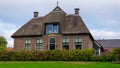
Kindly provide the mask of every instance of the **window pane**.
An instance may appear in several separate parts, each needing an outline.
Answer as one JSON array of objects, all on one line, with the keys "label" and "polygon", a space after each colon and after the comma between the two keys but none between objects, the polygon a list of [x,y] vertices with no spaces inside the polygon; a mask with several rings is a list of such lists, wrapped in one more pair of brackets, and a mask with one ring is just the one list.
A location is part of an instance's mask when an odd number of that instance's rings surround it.
[{"label": "window pane", "polygon": [[36,43],[40,43],[38,38]]},{"label": "window pane", "polygon": [[54,33],[58,33],[58,25],[56,24],[54,25],[53,26]]},{"label": "window pane", "polygon": [[79,41],[77,42],[82,42],[81,37],[79,37]]},{"label": "window pane", "polygon": [[62,43],[63,49],[65,49],[69,50],[69,38],[66,36],[65,35],[62,39]]},{"label": "window pane", "polygon": [[63,37],[62,42],[65,42],[65,39]]},{"label": "window pane", "polygon": [[81,49],[81,45],[76,45],[76,49]]},{"label": "window pane", "polygon": [[25,41],[25,48],[23,49],[27,50],[30,50],[31,40],[30,38],[26,38]]},{"label": "window pane", "polygon": [[51,24],[47,24],[47,33],[52,33],[52,31],[53,25]]},{"label": "window pane", "polygon": [[55,38],[50,37],[52,38],[50,38],[50,43],[55,43]]},{"label": "window pane", "polygon": [[40,37],[36,38],[36,50],[42,50],[42,39],[43,38]]},{"label": "window pane", "polygon": [[82,44],[81,37],[80,36],[76,36],[75,39],[75,48],[77,49],[81,49],[82,48]]},{"label": "window pane", "polygon": [[69,44],[68,46],[64,45],[63,44],[63,49],[69,50]]},{"label": "window pane", "polygon": [[69,42],[69,40],[70,39],[66,38],[66,42]]},{"label": "window pane", "polygon": [[46,24],[46,33],[49,33],[47,34],[52,33],[59,33],[59,31],[58,24]]},{"label": "window pane", "polygon": [[40,43],[42,43],[42,39],[40,39]]}]

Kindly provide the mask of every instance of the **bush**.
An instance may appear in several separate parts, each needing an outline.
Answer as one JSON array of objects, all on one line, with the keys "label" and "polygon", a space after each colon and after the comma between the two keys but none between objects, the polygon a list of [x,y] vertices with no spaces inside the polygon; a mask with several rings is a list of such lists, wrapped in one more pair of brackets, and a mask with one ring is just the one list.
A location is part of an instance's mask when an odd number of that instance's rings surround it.
[{"label": "bush", "polygon": [[95,56],[94,54],[94,50],[92,49],[76,50],[52,50],[36,51],[24,51],[26,50],[18,51],[9,51],[2,49],[4,50],[0,50],[0,60],[3,61],[93,61],[106,62],[111,61],[109,62],[114,61],[120,62],[120,48],[117,48],[112,51],[114,52],[104,53],[103,53],[99,56]]},{"label": "bush", "polygon": [[92,49],[88,50],[89,49],[86,49],[82,50],[73,50],[69,51],[69,60],[72,61],[70,60],[75,61],[90,61],[93,56],[93,54],[94,54]]},{"label": "bush", "polygon": [[3,61],[87,61],[91,60],[91,58],[93,55],[93,50],[89,50],[85,49],[87,50],[69,50],[71,51],[65,50],[52,50],[38,51],[23,51],[25,50],[19,51],[0,51],[0,60]]},{"label": "bush", "polygon": [[112,53],[112,54],[114,61],[120,61],[120,48],[115,48]]},{"label": "bush", "polygon": [[94,57],[93,61],[106,62],[110,61],[111,62],[113,60],[112,53],[110,52],[106,53],[102,53],[102,54],[98,56],[94,56]]}]

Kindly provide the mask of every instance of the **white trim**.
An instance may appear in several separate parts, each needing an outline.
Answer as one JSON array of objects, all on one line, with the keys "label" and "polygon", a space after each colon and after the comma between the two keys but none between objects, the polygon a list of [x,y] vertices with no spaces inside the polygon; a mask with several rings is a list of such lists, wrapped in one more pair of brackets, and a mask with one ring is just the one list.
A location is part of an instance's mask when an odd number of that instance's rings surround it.
[{"label": "white trim", "polygon": [[99,50],[99,56],[101,52],[101,51],[100,47]]},{"label": "white trim", "polygon": [[101,46],[97,41],[94,41],[100,48]]}]

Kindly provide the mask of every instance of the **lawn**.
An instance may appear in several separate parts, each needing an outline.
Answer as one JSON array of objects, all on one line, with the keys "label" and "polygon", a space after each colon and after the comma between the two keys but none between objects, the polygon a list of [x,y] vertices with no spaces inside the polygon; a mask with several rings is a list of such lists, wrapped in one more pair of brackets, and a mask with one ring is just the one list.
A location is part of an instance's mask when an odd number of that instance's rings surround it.
[{"label": "lawn", "polygon": [[61,61],[42,61],[38,62],[34,61],[36,62],[30,61],[32,62],[28,61],[30,62],[24,61],[25,62],[15,61],[0,61],[0,68],[109,68],[107,67],[112,68],[120,68],[120,64],[113,64],[109,62],[69,62],[63,61],[65,62]]}]

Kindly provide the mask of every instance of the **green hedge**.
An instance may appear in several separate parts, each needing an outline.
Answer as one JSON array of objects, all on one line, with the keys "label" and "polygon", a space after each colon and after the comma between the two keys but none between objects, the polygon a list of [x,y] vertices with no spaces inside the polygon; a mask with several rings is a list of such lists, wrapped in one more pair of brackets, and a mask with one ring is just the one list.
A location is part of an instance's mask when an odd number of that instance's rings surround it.
[{"label": "green hedge", "polygon": [[85,49],[87,50],[68,50],[70,51],[66,50],[52,50],[38,51],[22,51],[24,50],[20,51],[0,51],[0,60],[3,61],[87,61],[91,60],[91,58],[93,55],[93,50],[89,49],[90,50]]},{"label": "green hedge", "polygon": [[0,50],[0,61],[95,61],[102,62],[106,62],[111,61],[109,62],[114,61],[120,61],[120,48],[117,48],[115,49],[111,52],[107,53],[103,53],[99,56],[95,56],[94,54],[94,50],[92,49],[76,50],[68,50],[70,51],[66,50],[52,50],[36,51],[23,51],[25,50],[19,51],[12,51]]},{"label": "green hedge", "polygon": [[100,56],[93,56],[94,59],[92,60],[94,61],[107,62],[119,62],[120,64],[120,48],[116,48],[111,52],[102,53]]}]

